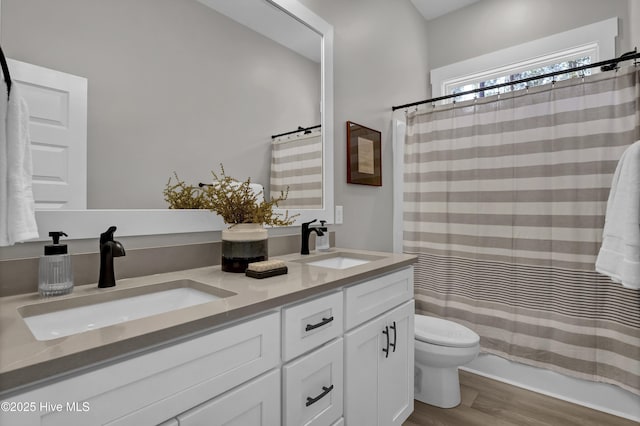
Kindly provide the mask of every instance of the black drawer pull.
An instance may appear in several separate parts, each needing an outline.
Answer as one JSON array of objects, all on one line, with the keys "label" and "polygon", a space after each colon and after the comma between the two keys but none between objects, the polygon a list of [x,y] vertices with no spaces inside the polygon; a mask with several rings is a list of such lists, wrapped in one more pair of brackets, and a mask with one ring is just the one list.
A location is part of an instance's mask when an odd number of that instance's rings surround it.
[{"label": "black drawer pull", "polygon": [[316,402],[321,399],[334,389],[334,385],[332,385],[328,387],[324,386],[322,387],[323,391],[321,394],[314,398],[308,397],[307,398],[306,406],[308,407]]},{"label": "black drawer pull", "polygon": [[389,338],[389,327],[387,326],[385,326],[385,330],[382,331],[383,334],[386,335],[386,348],[383,348],[382,350],[385,354],[385,358],[388,358],[389,354],[390,341]]},{"label": "black drawer pull", "polygon": [[390,343],[390,345],[393,349],[392,353],[393,351],[394,353],[396,349],[397,335],[396,326],[396,322],[394,321],[392,326],[390,327],[393,331],[393,343]]},{"label": "black drawer pull", "polygon": [[316,324],[307,324],[305,330],[306,331],[310,331],[314,329],[318,328],[331,322],[334,320],[334,317],[332,316],[328,318],[322,318],[322,321]]}]

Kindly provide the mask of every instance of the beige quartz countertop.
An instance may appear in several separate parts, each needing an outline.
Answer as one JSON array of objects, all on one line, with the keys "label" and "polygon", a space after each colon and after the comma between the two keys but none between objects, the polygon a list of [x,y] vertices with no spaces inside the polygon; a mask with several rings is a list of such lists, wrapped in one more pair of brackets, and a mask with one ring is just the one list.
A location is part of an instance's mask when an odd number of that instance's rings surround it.
[{"label": "beige quartz countertop", "polygon": [[[71,295],[43,299],[36,293],[0,298],[0,394],[8,396],[44,380],[79,371],[103,362],[116,360],[170,343],[230,322],[350,284],[412,264],[417,258],[412,255],[341,249],[333,249],[328,253],[312,253],[309,257],[296,254],[275,257],[287,262],[288,274],[263,279],[248,278],[243,274],[222,272],[219,266],[215,266],[119,280],[115,288],[98,289],[96,284],[76,287]],[[46,307],[34,305],[51,303],[75,305],[80,297],[101,293],[113,292],[184,279],[190,280],[231,292],[235,295],[198,305],[47,341],[36,340],[24,321],[19,311],[37,311]],[[366,259],[368,263],[344,269],[332,269],[308,265],[300,262],[335,256],[337,252]]]}]

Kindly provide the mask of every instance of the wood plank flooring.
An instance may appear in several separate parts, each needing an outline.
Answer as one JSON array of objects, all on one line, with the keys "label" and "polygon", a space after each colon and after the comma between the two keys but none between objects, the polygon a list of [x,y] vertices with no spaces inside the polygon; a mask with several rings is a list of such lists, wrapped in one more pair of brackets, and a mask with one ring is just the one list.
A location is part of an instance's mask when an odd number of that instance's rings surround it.
[{"label": "wood plank flooring", "polygon": [[415,410],[403,426],[564,426],[638,426],[637,422],[614,416],[523,389],[460,370],[461,395],[462,401],[459,406],[451,409],[442,409],[415,401]]}]

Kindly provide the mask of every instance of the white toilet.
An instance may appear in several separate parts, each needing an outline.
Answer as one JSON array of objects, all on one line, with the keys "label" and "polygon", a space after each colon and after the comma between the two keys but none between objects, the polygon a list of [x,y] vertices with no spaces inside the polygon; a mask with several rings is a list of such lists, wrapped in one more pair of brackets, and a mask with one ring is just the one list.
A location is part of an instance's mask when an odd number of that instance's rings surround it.
[{"label": "white toilet", "polygon": [[415,314],[415,399],[428,404],[443,408],[450,408],[459,405],[461,400],[458,372],[458,367],[475,359],[479,351],[479,336],[468,328],[454,322],[438,318]]}]

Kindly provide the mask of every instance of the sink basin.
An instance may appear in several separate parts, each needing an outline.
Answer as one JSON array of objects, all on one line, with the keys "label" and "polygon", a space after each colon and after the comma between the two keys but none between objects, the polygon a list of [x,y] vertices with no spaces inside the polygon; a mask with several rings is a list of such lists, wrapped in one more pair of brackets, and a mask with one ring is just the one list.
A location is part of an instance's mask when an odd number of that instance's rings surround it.
[{"label": "sink basin", "polygon": [[305,264],[309,265],[335,269],[344,269],[368,263],[371,261],[369,260],[361,259],[339,256],[324,259],[308,262]]},{"label": "sink basin", "polygon": [[307,265],[333,269],[345,269],[368,263],[375,260],[381,259],[383,257],[378,256],[347,253],[338,253],[340,252],[327,255],[318,255],[311,258],[298,260],[299,263],[303,263]]},{"label": "sink basin", "polygon": [[19,312],[36,339],[42,341],[54,339],[171,311],[210,302],[234,295],[234,293],[189,280],[178,280],[153,285],[112,291],[24,306],[19,308]]}]

